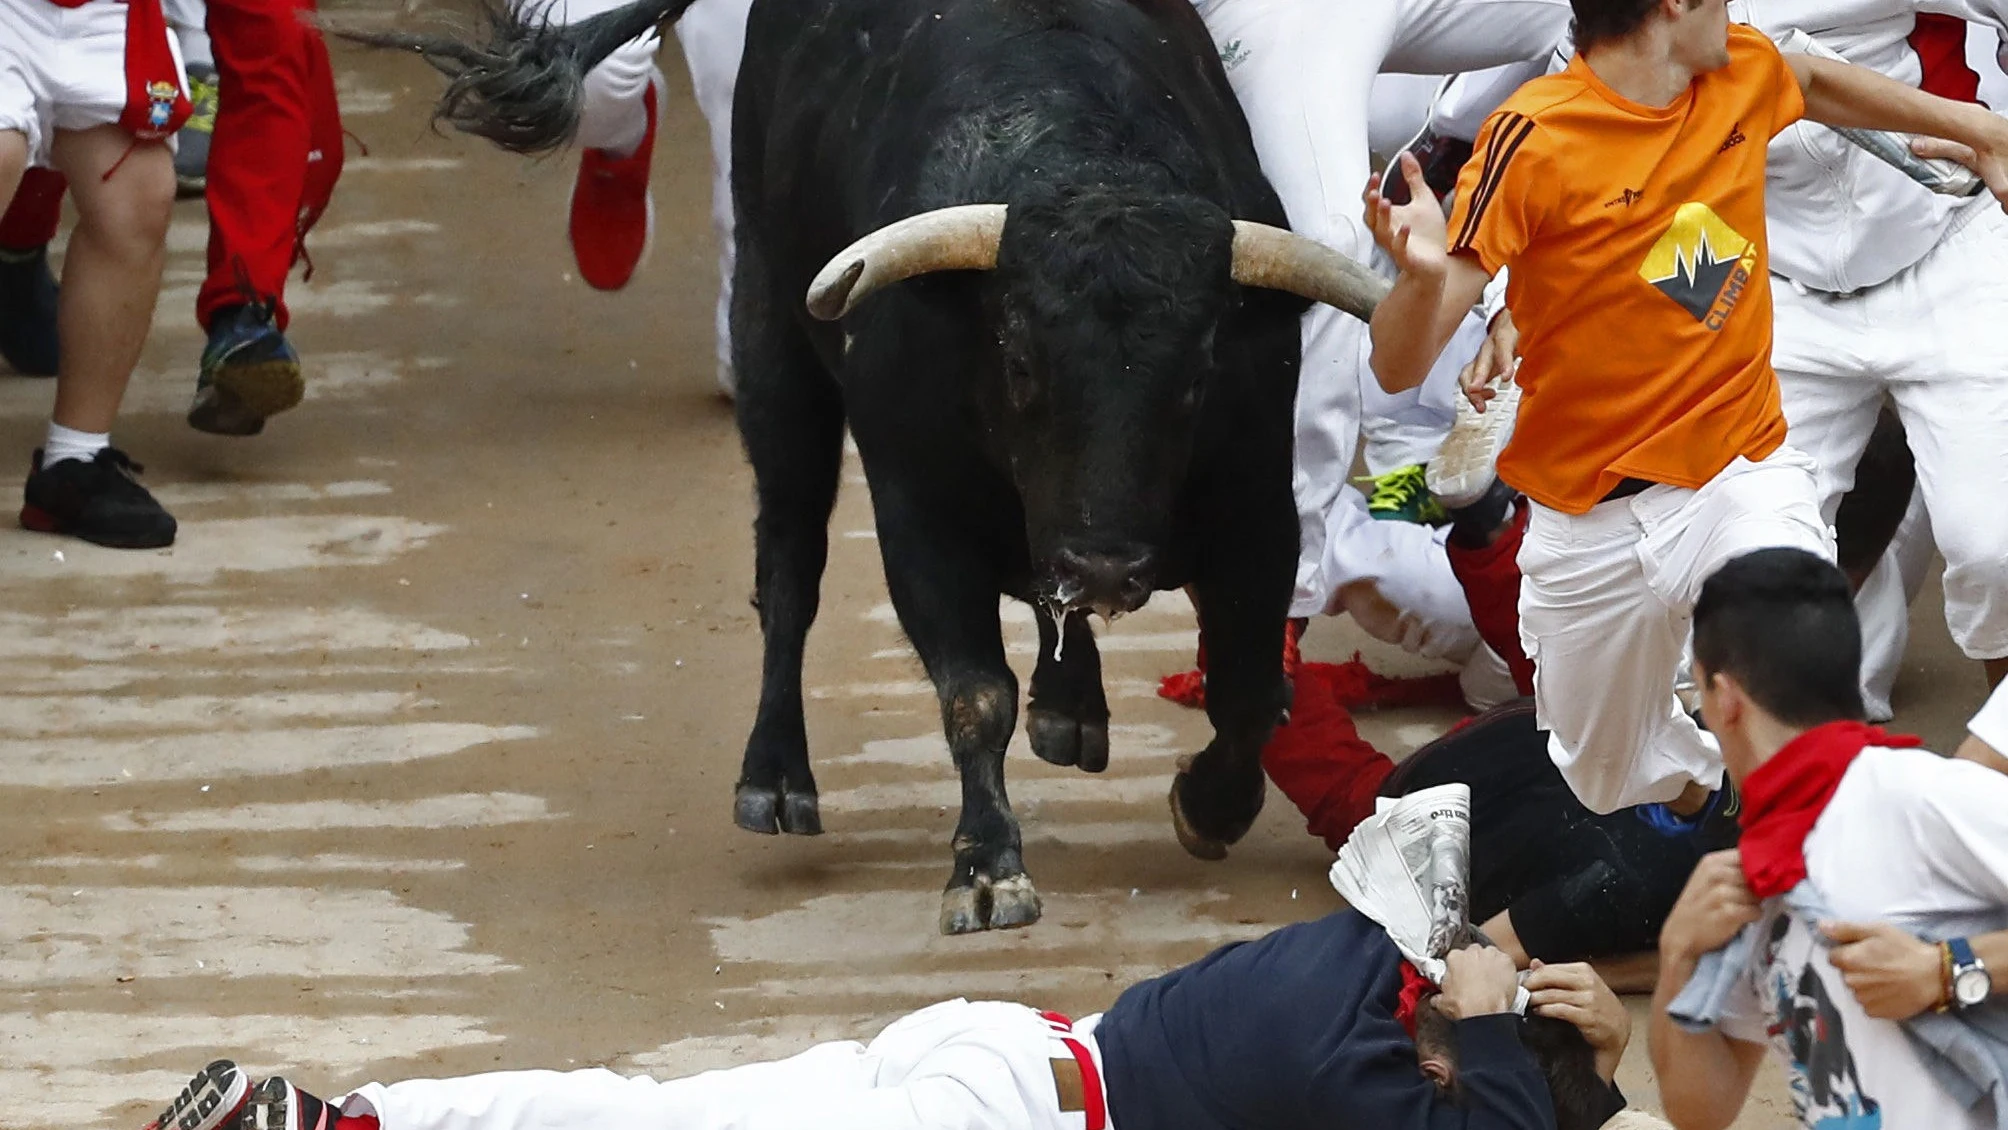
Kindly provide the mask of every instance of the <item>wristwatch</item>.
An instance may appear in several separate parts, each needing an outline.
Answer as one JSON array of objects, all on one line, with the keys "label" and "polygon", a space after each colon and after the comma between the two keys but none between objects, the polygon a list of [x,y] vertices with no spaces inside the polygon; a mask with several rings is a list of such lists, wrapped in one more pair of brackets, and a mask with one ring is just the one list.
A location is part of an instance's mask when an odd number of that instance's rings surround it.
[{"label": "wristwatch", "polygon": [[1950,965],[1950,1001],[1957,1009],[1964,1010],[1979,1005],[1992,995],[1993,986],[1990,972],[1974,952],[1968,940],[1964,938],[1952,938],[1945,943]]}]

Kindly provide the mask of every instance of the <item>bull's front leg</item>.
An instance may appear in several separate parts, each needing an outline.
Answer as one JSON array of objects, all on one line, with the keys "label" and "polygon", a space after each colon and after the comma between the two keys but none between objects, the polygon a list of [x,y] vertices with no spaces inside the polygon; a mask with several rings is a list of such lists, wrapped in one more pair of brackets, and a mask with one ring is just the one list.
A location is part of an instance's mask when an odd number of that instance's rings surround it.
[{"label": "bull's front leg", "polygon": [[1201,522],[1204,533],[1191,592],[1198,610],[1207,663],[1205,704],[1216,735],[1203,752],[1182,761],[1171,788],[1170,805],[1175,832],[1187,851],[1200,859],[1219,860],[1247,833],[1263,806],[1267,785],[1261,763],[1261,752],[1290,705],[1291,691],[1283,670],[1283,648],[1297,553],[1296,516],[1286,489],[1252,497],[1238,505],[1214,506],[1211,522]]},{"label": "bull's front leg", "polygon": [[1031,683],[1027,723],[1028,738],[1033,752],[1044,761],[1060,766],[1076,766],[1086,772],[1099,773],[1107,767],[1109,756],[1109,710],[1102,682],[1102,670],[1096,641],[1083,613],[1066,614],[1063,627],[1055,624],[1053,617],[1041,610],[1037,612],[1039,652]]},{"label": "bull's front leg", "polygon": [[1018,682],[1006,659],[997,611],[999,591],[995,571],[976,548],[961,542],[949,524],[925,521],[875,481],[874,498],[889,591],[901,624],[937,690],[946,740],[961,783],[962,807],[953,842],[953,871],[943,894],[939,922],[941,932],[952,935],[1029,925],[1041,917],[1040,899],[1023,865],[1021,830],[1010,808],[1004,780],[1004,754],[1017,724]]}]

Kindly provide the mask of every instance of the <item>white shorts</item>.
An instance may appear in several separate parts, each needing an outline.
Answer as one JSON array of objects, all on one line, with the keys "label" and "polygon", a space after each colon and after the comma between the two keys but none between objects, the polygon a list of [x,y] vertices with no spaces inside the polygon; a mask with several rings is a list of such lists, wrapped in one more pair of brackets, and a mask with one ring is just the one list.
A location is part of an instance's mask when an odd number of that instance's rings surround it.
[{"label": "white shorts", "polygon": [[[63,8],[47,0],[0,0],[0,130],[22,132],[28,139],[30,164],[48,166],[54,132],[87,129],[118,123],[128,101],[126,58],[128,6],[115,0],[90,0],[79,8]],[[179,46],[169,34],[166,39],[180,70]]]},{"label": "white shorts", "polygon": [[1571,515],[1534,503],[1517,561],[1523,574],[1519,609],[1522,646],[1535,665],[1537,724],[1550,733],[1550,754],[1579,799],[1595,812],[1676,799],[1690,781],[1715,789],[1723,771],[1719,749],[1682,709],[1674,693],[1688,638],[1692,608],[1706,579],[1734,557],[1770,547],[1796,547],[1833,560],[1834,540],[1817,507],[1813,461],[1787,446],[1758,463],[1738,458],[1698,491],[1658,485],[1629,498],[1600,503],[1584,515]]},{"label": "white shorts", "polygon": [[1952,637],[1970,659],[2008,658],[2008,274],[2008,219],[1990,198],[1976,201],[1924,259],[1883,283],[1847,297],[1807,291],[1777,279],[1774,357],[1791,444],[1818,462],[1821,510],[1830,522],[1854,474],[1886,396],[1892,402],[1906,429],[1933,534],[1945,561],[1945,614]]}]

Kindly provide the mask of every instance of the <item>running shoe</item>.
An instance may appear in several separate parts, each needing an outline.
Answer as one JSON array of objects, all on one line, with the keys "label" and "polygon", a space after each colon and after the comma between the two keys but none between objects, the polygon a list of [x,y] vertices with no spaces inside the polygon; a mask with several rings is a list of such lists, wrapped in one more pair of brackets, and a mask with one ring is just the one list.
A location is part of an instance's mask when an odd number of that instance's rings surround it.
[{"label": "running shoe", "polygon": [[0,248],[0,356],[19,376],[54,377],[58,372],[59,347],[57,320],[59,286],[48,261],[48,247],[44,245],[21,250]]},{"label": "running shoe", "polygon": [[257,1087],[244,1111],[239,1130],[330,1130],[340,1118],[339,1111],[324,1100],[300,1090],[284,1078],[276,1076],[266,1080]]},{"label": "running shoe", "polygon": [[1482,499],[1496,478],[1496,462],[1510,441],[1520,399],[1518,384],[1510,381],[1494,386],[1496,394],[1480,414],[1461,393],[1455,397],[1455,421],[1434,459],[1429,463],[1424,480],[1429,490],[1447,510],[1458,510]]},{"label": "running shoe", "polygon": [[217,112],[220,86],[218,74],[212,66],[192,65],[187,68],[192,113],[176,134],[174,163],[178,198],[201,196],[206,190],[206,169]]},{"label": "running shoe", "polygon": [[20,524],[31,531],[69,535],[110,548],[160,548],[173,544],[178,523],[136,479],[144,468],[118,449],[107,447],[90,460],[66,459],[44,467],[42,450],[35,451],[24,490]]},{"label": "running shoe", "polygon": [[219,309],[212,318],[208,342],[201,357],[197,391],[187,419],[195,429],[217,435],[249,436],[261,433],[267,417],[295,407],[304,396],[304,380],[299,356],[276,324],[274,303],[255,302]]},{"label": "running shoe", "polygon": [[1368,512],[1376,520],[1402,521],[1433,526],[1447,523],[1451,516],[1427,486],[1424,465],[1417,464],[1398,468],[1378,476],[1371,476],[1354,480],[1368,495]]},{"label": "running shoe", "polygon": [[250,1081],[231,1060],[219,1059],[195,1074],[179,1094],[156,1119],[144,1126],[141,1130],[238,1130],[238,1118],[245,1108],[251,1089]]}]

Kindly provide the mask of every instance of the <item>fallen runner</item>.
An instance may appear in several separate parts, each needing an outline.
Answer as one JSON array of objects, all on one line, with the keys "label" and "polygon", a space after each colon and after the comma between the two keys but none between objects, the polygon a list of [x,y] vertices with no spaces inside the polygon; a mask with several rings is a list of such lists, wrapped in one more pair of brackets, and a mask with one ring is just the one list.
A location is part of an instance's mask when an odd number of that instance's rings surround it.
[{"label": "fallen runner", "polygon": [[[1302,1130],[1355,1127],[1587,1130],[1608,1124],[1625,1105],[1612,1080],[1629,1036],[1630,1019],[1612,991],[1585,965],[1542,966],[1521,981],[1510,958],[1497,949],[1472,946],[1449,953],[1441,992],[1417,997],[1425,986],[1378,925],[1357,912],[1344,911],[1216,951],[1192,965],[1130,987],[1107,1012],[1075,1022],[1014,1003],[949,1001],[906,1015],[866,1042],[827,1042],[788,1059],[670,1080],[620,1076],[608,1070],[499,1072],[454,1079],[369,1083],[330,1103],[277,1076],[256,1085],[228,1060],[206,1067],[149,1130],[710,1130],[959,1130],[976,1127],[1033,1130]],[[1529,991],[1528,1017],[1510,1011],[1522,984]]]}]

